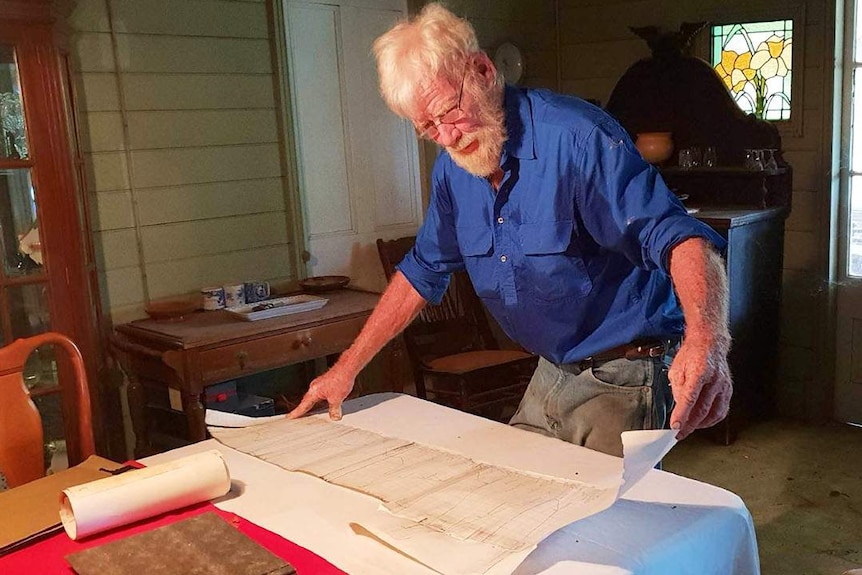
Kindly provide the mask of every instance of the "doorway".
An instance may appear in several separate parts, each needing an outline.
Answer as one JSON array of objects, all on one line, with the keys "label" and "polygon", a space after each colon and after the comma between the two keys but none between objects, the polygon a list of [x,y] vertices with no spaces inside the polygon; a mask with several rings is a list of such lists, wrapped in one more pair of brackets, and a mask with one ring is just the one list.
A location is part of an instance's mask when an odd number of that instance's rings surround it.
[{"label": "doorway", "polygon": [[841,109],[842,113],[841,129],[839,183],[840,194],[839,205],[837,303],[835,416],[840,421],[862,425],[862,93],[862,44],[859,40],[862,29],[857,13],[855,0],[847,0],[844,5],[844,47]]},{"label": "doorway", "polygon": [[283,12],[287,63],[296,150],[297,178],[303,217],[308,275],[349,275],[352,286],[380,292],[386,284],[374,242],[380,237],[386,239],[415,234],[421,219],[421,187],[419,181],[418,145],[411,125],[388,110],[378,91],[377,72],[371,48],[374,39],[407,14],[405,0],[334,0],[325,2],[285,0]]}]

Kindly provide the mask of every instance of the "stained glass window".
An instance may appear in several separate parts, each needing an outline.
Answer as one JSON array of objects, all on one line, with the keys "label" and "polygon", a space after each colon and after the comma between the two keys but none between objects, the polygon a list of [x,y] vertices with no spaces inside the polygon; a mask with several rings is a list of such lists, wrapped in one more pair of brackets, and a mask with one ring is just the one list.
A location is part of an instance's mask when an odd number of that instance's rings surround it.
[{"label": "stained glass window", "polygon": [[723,81],[742,110],[759,118],[769,120],[790,120],[792,62],[793,20],[775,21],[712,26],[712,65]]}]

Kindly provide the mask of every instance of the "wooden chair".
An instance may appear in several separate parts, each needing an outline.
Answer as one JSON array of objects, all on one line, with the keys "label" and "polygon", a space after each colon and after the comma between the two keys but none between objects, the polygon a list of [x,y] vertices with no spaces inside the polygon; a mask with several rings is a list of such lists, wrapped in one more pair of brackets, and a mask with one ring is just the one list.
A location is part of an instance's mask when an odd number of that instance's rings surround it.
[{"label": "wooden chair", "polygon": [[[26,360],[33,350],[45,344],[56,344],[68,354],[75,380],[73,386],[61,381],[64,418],[71,464],[76,464],[94,453],[94,441],[87,379],[82,357],[76,345],[66,336],[52,331],[35,336],[16,340],[9,345],[0,349],[0,470],[5,476],[9,488],[14,487],[44,476],[45,468],[42,424],[40,414],[31,399],[23,377],[23,371]],[[74,409],[67,409],[66,405],[71,405]]]},{"label": "wooden chair", "polygon": [[[507,404],[517,407],[538,361],[538,357],[519,350],[501,350],[492,332],[483,306],[466,272],[454,273],[449,287],[440,305],[427,305],[403,334],[413,373],[418,397],[427,398],[460,409],[496,419],[507,419],[501,408]],[[377,239],[377,247],[387,280],[395,273],[395,267],[415,243],[415,237],[410,236],[388,241]]]}]

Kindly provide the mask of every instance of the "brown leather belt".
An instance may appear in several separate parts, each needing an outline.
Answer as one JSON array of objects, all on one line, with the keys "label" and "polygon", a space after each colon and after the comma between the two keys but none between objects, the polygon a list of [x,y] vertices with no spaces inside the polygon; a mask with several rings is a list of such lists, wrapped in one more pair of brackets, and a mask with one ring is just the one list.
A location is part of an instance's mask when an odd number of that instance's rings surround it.
[{"label": "brown leather belt", "polygon": [[680,343],[680,337],[661,340],[644,340],[621,345],[602,352],[569,365],[576,367],[580,372],[608,361],[624,358],[631,360],[661,357]]}]

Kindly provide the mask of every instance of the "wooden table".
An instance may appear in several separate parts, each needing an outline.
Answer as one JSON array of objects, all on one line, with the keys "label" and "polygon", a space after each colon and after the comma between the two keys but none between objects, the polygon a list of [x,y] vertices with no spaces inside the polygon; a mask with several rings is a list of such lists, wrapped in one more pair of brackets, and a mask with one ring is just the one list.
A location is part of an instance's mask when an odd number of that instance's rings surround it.
[{"label": "wooden table", "polygon": [[250,322],[242,320],[224,311],[199,311],[176,321],[139,320],[116,326],[112,345],[129,378],[129,405],[136,438],[135,456],[151,454],[150,425],[152,416],[183,415],[187,429],[185,440],[195,442],[206,439],[202,396],[207,386],[288,365],[339,354],[352,343],[379,299],[379,294],[347,289],[324,294],[329,300],[328,304],[317,310]]},{"label": "wooden table", "polygon": [[[608,509],[570,524],[545,538],[514,572],[518,575],[654,575],[658,574],[757,575],[759,571],[757,543],[752,518],[741,499],[728,491],[663,471],[651,470]],[[215,502],[217,507],[234,513],[323,557],[347,573],[367,575],[432,575],[436,572],[357,529],[370,517],[382,513],[380,499],[332,484],[306,473],[289,472],[269,462],[239,452],[212,439],[145,459],[144,464],[153,465],[214,448],[222,452],[235,482],[243,488]],[[606,485],[622,472],[618,458],[409,396],[382,392],[345,401],[343,423],[388,437],[415,442],[477,461],[542,476],[570,477],[594,485]],[[458,543],[441,543],[440,554],[457,553]],[[327,418],[325,412],[310,417]],[[418,479],[410,483],[420,489]]]},{"label": "wooden table", "polygon": [[[668,574],[725,575],[757,575],[760,571],[754,523],[742,499],[728,491],[653,468],[608,509],[565,526],[542,540],[514,571],[519,575],[644,575]],[[367,575],[433,575],[438,573],[355,527],[376,516],[387,515],[379,498],[331,484],[307,473],[290,472],[267,461],[250,456],[210,439],[143,459],[148,467],[215,448],[224,456],[234,485],[231,493],[212,502],[223,511],[238,515],[241,531],[250,522],[316,554],[347,573]],[[410,441],[510,470],[518,469],[536,476],[572,477],[591,485],[608,485],[622,473],[618,458],[405,395],[382,392],[344,402],[344,424],[392,438]],[[115,538],[173,522],[192,510],[187,508],[73,543],[63,532],[33,541],[21,550],[0,558],[0,574],[43,573],[73,575],[64,556]],[[285,556],[303,574],[331,573],[305,552]],[[440,554],[457,555],[462,544],[454,538],[440,539]],[[9,516],[0,497],[0,518]],[[512,573],[511,563],[493,571]],[[309,417],[326,418],[326,413]],[[410,484],[422,488],[415,479]]]}]

